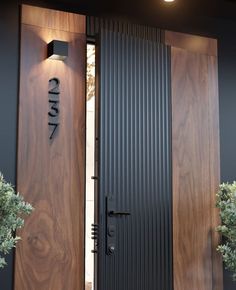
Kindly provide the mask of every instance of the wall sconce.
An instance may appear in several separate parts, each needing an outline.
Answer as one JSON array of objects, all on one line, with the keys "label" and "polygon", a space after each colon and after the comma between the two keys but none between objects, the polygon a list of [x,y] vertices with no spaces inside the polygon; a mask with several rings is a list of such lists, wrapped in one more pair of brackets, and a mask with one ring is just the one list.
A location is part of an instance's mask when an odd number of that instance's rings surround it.
[{"label": "wall sconce", "polygon": [[68,55],[68,42],[56,40],[54,40],[47,44],[49,45],[47,46],[48,52],[48,57],[49,59],[58,60],[62,60],[62,61],[66,59]]}]

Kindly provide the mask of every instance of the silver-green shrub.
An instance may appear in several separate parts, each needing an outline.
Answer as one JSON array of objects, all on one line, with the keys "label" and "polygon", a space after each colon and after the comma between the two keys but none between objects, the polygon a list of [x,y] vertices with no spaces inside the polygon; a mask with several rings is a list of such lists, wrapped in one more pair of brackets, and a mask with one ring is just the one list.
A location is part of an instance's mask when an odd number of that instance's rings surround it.
[{"label": "silver-green shrub", "polygon": [[10,184],[5,181],[1,173],[0,174],[0,268],[3,268],[6,264],[5,258],[3,256],[9,253],[11,249],[15,247],[17,242],[21,238],[15,235],[15,231],[20,228],[24,225],[24,220],[22,216],[23,214],[27,214],[27,215],[31,213],[33,209],[31,205],[23,200],[23,197],[18,193],[16,193],[14,187]]},{"label": "silver-green shrub", "polygon": [[231,183],[225,183],[221,184],[219,190],[217,194],[217,200],[216,205],[220,210],[220,215],[222,224],[217,227],[217,231],[221,233],[223,238],[221,244],[216,248],[222,255],[223,261],[226,269],[232,272],[233,280],[236,280],[236,182]]}]

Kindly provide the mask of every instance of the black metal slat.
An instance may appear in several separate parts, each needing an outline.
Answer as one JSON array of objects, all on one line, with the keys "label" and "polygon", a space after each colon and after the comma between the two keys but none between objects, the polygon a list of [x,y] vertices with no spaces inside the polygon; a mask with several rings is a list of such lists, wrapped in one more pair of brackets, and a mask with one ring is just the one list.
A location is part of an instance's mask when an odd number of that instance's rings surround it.
[{"label": "black metal slat", "polygon": [[98,36],[99,36],[101,28],[110,31],[115,32],[122,33],[132,36],[130,37],[135,37],[147,40],[151,40],[160,43],[162,38],[161,34],[161,30],[154,27],[147,26],[136,24],[128,23],[127,21],[117,20],[106,18],[100,18],[91,16],[87,16],[89,17],[86,17],[86,30],[87,38],[94,41],[97,35]]}]

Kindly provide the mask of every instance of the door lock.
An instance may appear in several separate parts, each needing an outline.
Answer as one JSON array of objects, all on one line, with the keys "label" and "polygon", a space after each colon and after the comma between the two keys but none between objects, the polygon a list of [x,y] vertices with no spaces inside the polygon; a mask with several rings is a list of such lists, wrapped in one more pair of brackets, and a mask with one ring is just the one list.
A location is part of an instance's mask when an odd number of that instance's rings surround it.
[{"label": "door lock", "polygon": [[113,245],[109,245],[108,250],[108,254],[113,254],[115,251],[115,246]]},{"label": "door lock", "polygon": [[106,197],[106,245],[107,253],[108,255],[112,255],[115,253],[116,247],[116,234],[117,228],[116,226],[117,220],[115,217],[127,216],[132,215],[128,212],[124,211],[116,211],[116,205],[115,200],[113,195],[110,195]]},{"label": "door lock", "polygon": [[110,237],[114,237],[115,235],[115,225],[109,225],[108,228],[108,234]]}]

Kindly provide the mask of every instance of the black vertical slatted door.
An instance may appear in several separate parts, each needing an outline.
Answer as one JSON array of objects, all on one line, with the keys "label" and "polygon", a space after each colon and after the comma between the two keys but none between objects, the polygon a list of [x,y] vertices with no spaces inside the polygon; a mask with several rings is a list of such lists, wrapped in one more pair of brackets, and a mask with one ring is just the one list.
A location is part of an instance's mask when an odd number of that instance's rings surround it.
[{"label": "black vertical slatted door", "polygon": [[[111,27],[105,25],[100,29],[99,58],[100,129],[99,202],[99,223],[100,229],[98,263],[98,290],[172,290],[172,216],[171,177],[170,118],[171,113],[170,98],[170,49],[158,41],[159,30],[146,30],[134,25]],[[130,216],[108,216],[108,222],[112,224],[114,231],[112,241],[115,249],[113,254],[108,255],[107,244],[108,229],[107,220],[106,196],[113,196],[114,206],[113,210],[131,212]]]}]

